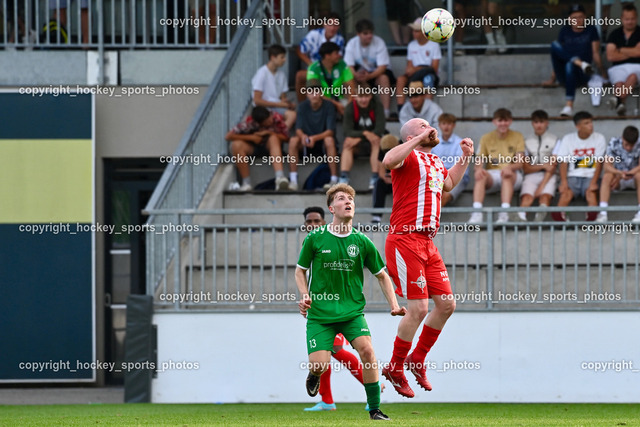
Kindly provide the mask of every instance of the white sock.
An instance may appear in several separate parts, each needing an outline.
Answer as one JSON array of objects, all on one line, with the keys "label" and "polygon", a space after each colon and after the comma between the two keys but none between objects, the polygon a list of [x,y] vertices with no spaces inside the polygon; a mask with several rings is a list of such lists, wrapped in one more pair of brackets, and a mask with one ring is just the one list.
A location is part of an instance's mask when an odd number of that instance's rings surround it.
[{"label": "white sock", "polygon": [[502,203],[501,206],[503,208],[509,208],[511,207],[510,204],[511,203]]},{"label": "white sock", "polygon": [[338,176],[334,175],[332,175],[330,179],[330,182],[333,183],[337,183],[338,181]]},{"label": "white sock", "polygon": [[290,172],[290,181],[293,183],[297,183],[298,172]]},{"label": "white sock", "polygon": [[[599,204],[600,207],[604,207],[604,208],[608,207],[608,202],[602,202],[602,200]],[[600,211],[600,214],[606,216],[607,216],[607,212],[605,211]]]},{"label": "white sock", "polygon": [[493,32],[489,32],[491,33],[485,33],[485,36],[487,40],[487,44],[491,45],[495,45],[496,44]]},{"label": "white sock", "polygon": [[473,208],[476,209],[481,209],[483,206],[484,205],[480,202],[473,202]]}]

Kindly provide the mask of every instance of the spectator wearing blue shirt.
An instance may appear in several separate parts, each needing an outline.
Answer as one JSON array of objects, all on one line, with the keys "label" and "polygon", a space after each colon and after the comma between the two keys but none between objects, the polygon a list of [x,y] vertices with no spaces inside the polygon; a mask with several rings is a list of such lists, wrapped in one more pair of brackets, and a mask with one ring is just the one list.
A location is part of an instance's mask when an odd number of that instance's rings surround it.
[{"label": "spectator wearing blue shirt", "polygon": [[[639,132],[637,128],[633,126],[627,126],[623,131],[622,138],[612,138],[608,145],[605,158],[604,167],[604,173],[600,189],[600,207],[608,207],[608,203],[610,198],[611,190],[620,190],[631,189],[636,190],[640,209],[640,151]],[[596,222],[606,222],[608,219],[606,211],[601,211],[596,218]],[[640,223],[640,210],[631,221],[634,223]]]},{"label": "spectator wearing blue shirt", "polygon": [[[431,149],[431,153],[439,156],[443,163],[445,168],[449,169],[463,156],[460,144],[462,138],[453,133],[456,123],[456,118],[453,114],[443,113],[438,118],[438,126],[440,131],[439,135],[440,143]],[[441,205],[445,206],[449,203],[454,202],[466,187],[470,179],[469,170],[468,168],[460,183],[453,188],[450,192],[442,191]]]},{"label": "spectator wearing blue shirt", "polygon": [[302,90],[306,83],[307,74],[306,69],[311,63],[322,59],[319,52],[321,45],[326,42],[333,42],[339,46],[341,56],[344,56],[345,40],[343,36],[338,33],[340,26],[340,18],[337,13],[331,12],[323,20],[324,24],[322,28],[312,30],[305,36],[296,49],[296,55],[303,64],[303,68],[296,73],[296,90],[298,102],[304,101],[306,97]]},{"label": "spectator wearing blue shirt", "polygon": [[569,117],[573,115],[573,105],[575,97],[576,88],[587,83],[590,76],[594,71],[592,64],[596,66],[602,75],[605,75],[600,54],[600,38],[596,28],[592,25],[585,26],[586,13],[584,7],[579,4],[573,4],[570,9],[568,21],[570,25],[566,25],[561,28],[558,39],[551,44],[551,55],[553,70],[551,78],[542,84],[549,85],[554,84],[556,80],[565,86],[566,103],[560,113],[561,116]]}]

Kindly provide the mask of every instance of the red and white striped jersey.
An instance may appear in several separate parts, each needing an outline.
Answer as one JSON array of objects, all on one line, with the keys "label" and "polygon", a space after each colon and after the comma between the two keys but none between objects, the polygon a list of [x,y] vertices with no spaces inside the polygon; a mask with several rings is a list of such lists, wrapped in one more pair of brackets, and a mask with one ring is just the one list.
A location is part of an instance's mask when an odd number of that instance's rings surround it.
[{"label": "red and white striped jersey", "polygon": [[435,237],[440,224],[441,198],[444,182],[448,175],[447,170],[438,156],[430,153],[425,153],[414,149],[406,158],[401,166],[391,171],[393,194],[393,205],[390,220],[390,233],[399,234],[404,234],[417,231],[426,232],[431,238]]}]

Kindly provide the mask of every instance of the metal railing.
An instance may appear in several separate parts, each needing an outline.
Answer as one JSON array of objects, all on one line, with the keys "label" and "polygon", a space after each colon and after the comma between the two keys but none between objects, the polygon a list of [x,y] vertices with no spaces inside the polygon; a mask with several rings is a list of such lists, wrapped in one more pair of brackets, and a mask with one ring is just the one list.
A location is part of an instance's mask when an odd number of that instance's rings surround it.
[{"label": "metal railing", "polygon": [[[138,0],[134,1],[118,0],[88,0],[85,8],[82,0],[0,0],[0,16],[2,27],[0,47],[13,49],[52,48],[107,48],[111,49],[160,48],[229,48],[235,34],[243,28],[248,27],[264,32],[269,42],[292,46],[294,37],[294,28],[285,20],[277,18],[296,12],[295,0],[261,0],[263,15],[247,15],[251,0]],[[257,19],[250,22],[244,19]]]},{"label": "metal railing", "polygon": [[[439,234],[434,240],[444,259],[459,310],[521,310],[638,309],[640,302],[640,224],[616,221],[601,223],[578,221],[561,223],[552,221],[495,223],[493,216],[499,212],[566,211],[576,219],[593,208],[573,207],[569,208],[484,208],[485,223],[476,224],[442,221]],[[265,223],[193,225],[190,231],[149,232],[147,236],[148,252],[163,252],[163,258],[173,255],[172,262],[148,275],[148,293],[154,296],[157,308],[177,311],[222,309],[245,310],[295,310],[294,303],[298,297],[293,275],[301,244],[307,232],[300,225],[270,224],[269,218],[279,221],[298,221],[302,214],[283,209],[270,211],[237,209],[231,210],[185,211],[175,210],[154,211],[155,216],[167,216],[180,225],[193,215],[228,215],[237,220],[238,215],[261,215]],[[360,222],[373,212],[389,214],[390,209],[359,209],[353,225],[370,237],[383,256],[387,228]],[[369,310],[387,310],[387,304],[374,277],[367,273],[365,288]],[[605,210],[632,217],[638,206],[614,206]],[[473,208],[444,208],[442,216],[472,213]],[[168,252],[179,234],[183,242],[174,253]]]}]

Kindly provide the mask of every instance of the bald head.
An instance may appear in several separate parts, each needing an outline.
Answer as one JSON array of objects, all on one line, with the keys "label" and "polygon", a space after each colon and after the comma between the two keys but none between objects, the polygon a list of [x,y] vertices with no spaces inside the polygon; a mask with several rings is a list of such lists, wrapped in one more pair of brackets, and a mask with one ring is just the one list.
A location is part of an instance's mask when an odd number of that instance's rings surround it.
[{"label": "bald head", "polygon": [[412,139],[426,132],[433,132],[429,137],[422,141],[420,145],[432,147],[438,144],[439,140],[437,136],[437,131],[425,120],[421,118],[413,118],[405,123],[400,130],[400,135],[403,142],[407,142]]}]

